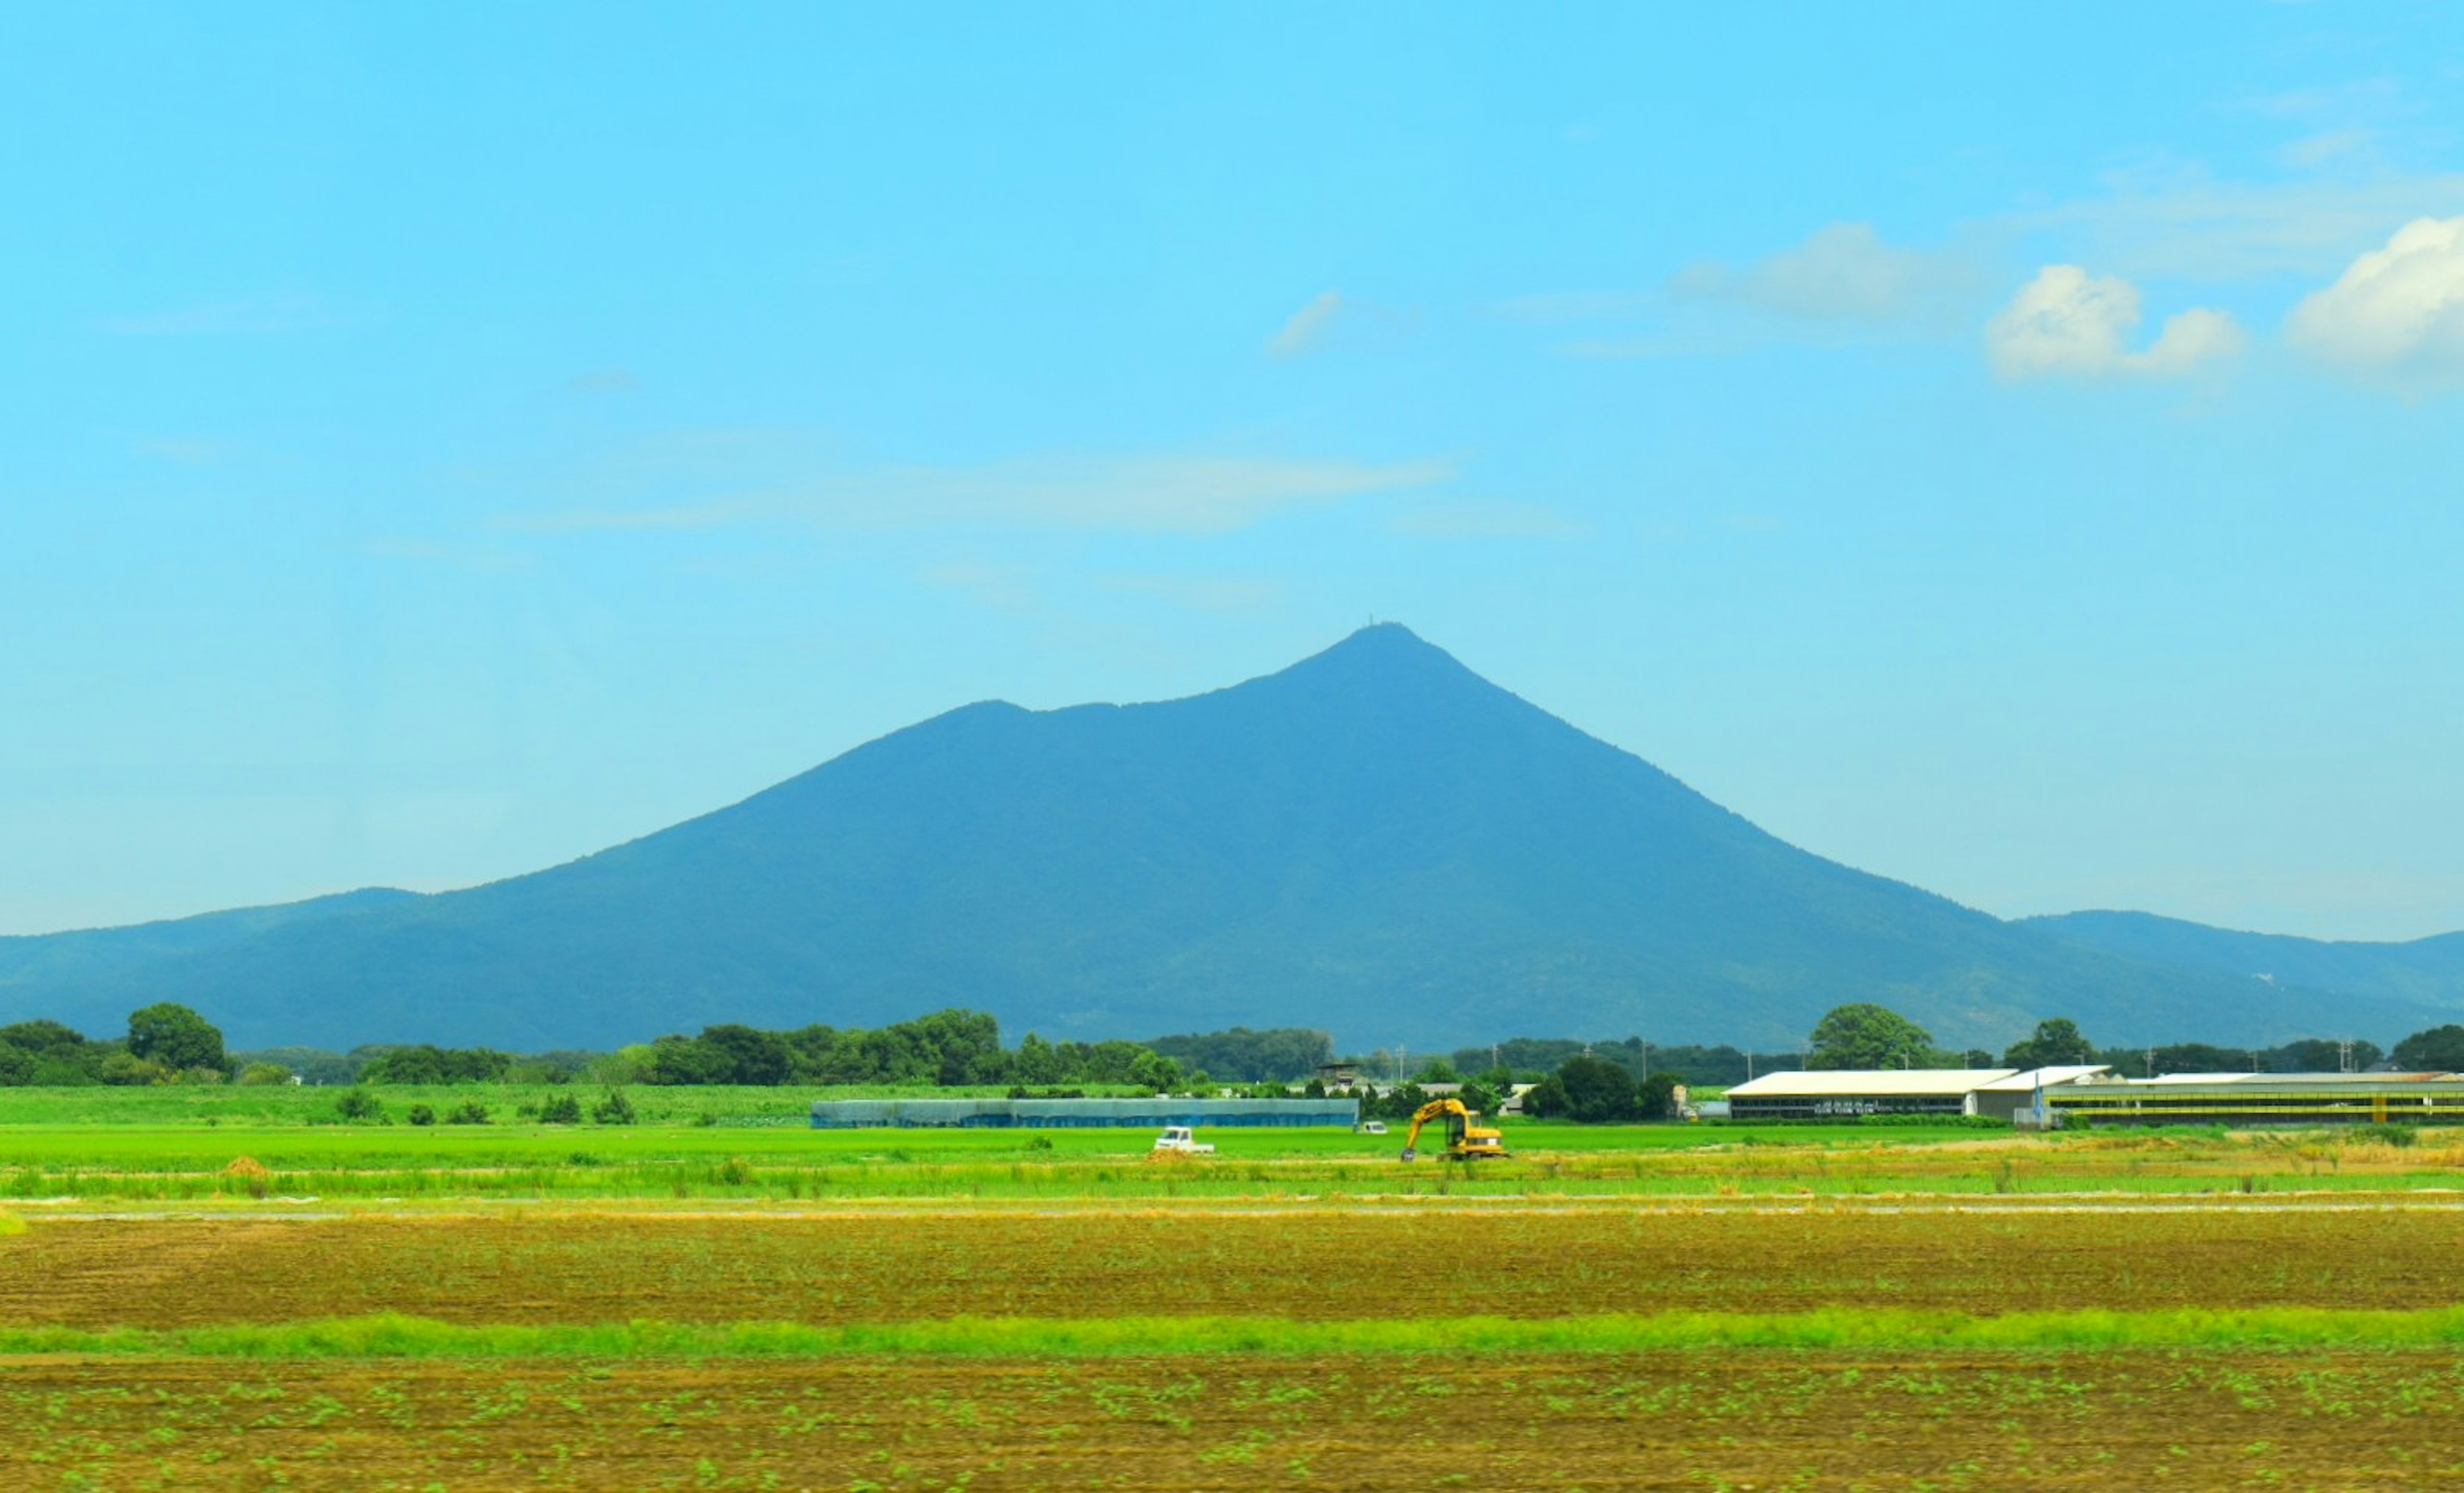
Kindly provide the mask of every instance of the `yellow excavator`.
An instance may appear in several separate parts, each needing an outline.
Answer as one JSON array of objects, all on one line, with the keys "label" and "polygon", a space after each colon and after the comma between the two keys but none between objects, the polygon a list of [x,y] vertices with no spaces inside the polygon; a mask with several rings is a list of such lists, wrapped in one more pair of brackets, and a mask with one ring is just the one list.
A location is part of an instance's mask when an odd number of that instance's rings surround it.
[{"label": "yellow excavator", "polygon": [[1447,1143],[1443,1155],[1448,1159],[1468,1161],[1507,1157],[1499,1129],[1473,1125],[1479,1116],[1454,1098],[1444,1098],[1427,1103],[1415,1114],[1400,1158],[1408,1163],[1418,1158],[1417,1141],[1424,1125],[1443,1117],[1446,1124]]}]

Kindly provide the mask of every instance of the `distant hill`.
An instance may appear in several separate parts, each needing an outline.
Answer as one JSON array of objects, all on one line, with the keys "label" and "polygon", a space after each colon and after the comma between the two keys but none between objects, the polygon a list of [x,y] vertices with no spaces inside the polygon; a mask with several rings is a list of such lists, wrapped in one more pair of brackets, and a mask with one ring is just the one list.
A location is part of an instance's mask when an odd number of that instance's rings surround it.
[{"label": "distant hill", "polygon": [[2013,925],[1790,847],[1657,769],[1491,685],[1401,627],[1375,626],[1283,672],[1187,701],[1034,712],[1001,703],[972,704],[876,741],[731,807],[556,869],[450,894],[369,893],[129,929],[0,940],[0,1014],[53,1015],[101,1033],[146,1000],[182,999],[223,1023],[235,1046],[417,1039],[536,1049],[610,1044],[711,1023],[875,1025],[954,1003],[997,1013],[1009,1036],[1101,1036],[1243,1026],[1329,1028],[1347,1048],[1405,1041],[1433,1051],[1521,1034],[1625,1035],[1792,1048],[1824,1010],[1845,1000],[1880,1000],[1928,1025],[1944,1042],[2001,1046],[2044,1014],[2070,1014],[2101,1040],[2271,1041],[2307,1035],[2399,1035],[2428,1021],[2409,998],[2322,994],[2213,967],[2162,967],[2037,926]]},{"label": "distant hill", "polygon": [[2089,911],[2025,920],[2023,924],[2097,950],[2145,962],[2222,972],[2340,994],[2400,1001],[2464,1011],[2464,931],[2400,943],[2337,942],[2234,931],[2138,912]]}]

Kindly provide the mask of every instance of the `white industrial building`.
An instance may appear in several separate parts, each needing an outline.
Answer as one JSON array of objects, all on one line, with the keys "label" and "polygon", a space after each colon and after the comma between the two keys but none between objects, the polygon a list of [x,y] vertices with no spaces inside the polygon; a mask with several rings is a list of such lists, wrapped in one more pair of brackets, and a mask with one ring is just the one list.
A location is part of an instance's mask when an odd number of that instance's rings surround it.
[{"label": "white industrial building", "polygon": [[2011,1120],[2023,1110],[2035,1110],[2041,1090],[2088,1081],[2110,1071],[2102,1065],[2063,1065],[2044,1068],[1830,1070],[1786,1071],[1766,1075],[1727,1090],[1728,1115],[1735,1120],[1806,1120],[1891,1115],[1990,1116]]}]

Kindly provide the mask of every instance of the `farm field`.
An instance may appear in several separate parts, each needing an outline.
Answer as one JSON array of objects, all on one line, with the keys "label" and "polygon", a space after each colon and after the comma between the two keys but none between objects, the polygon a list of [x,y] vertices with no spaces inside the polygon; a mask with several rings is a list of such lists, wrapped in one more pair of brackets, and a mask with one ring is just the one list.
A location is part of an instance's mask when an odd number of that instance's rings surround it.
[{"label": "farm field", "polygon": [[0,1476],[12,1487],[253,1490],[271,1487],[915,1490],[1380,1488],[1925,1490],[2115,1487],[2370,1489],[2464,1486],[2464,1375],[2450,1357],[2422,1353],[1897,1355],[1731,1351],[1499,1358],[1168,1356],[1092,1361],[574,1363],[95,1361],[20,1362],[0,1374]]},{"label": "farm field", "polygon": [[1399,1139],[1332,1130],[1211,1130],[1220,1153],[1202,1163],[1162,1168],[1148,1161],[1151,1135],[1121,1130],[813,1130],[782,1125],[240,1125],[210,1116],[176,1124],[0,1125],[0,1204],[84,1199],[130,1205],[311,1197],[336,1207],[369,1201],[387,1207],[461,1198],[738,1200],[965,1199],[1037,1202],[1205,1197],[1232,1200],[1314,1196],[1696,1198],[1925,1195],[2315,1193],[2438,1190],[2464,1176],[2464,1133],[2436,1129],[2403,1147],[2360,1133],[2114,1130],[2042,1137],[1953,1128],[1866,1126],[1577,1125],[1525,1122],[1509,1126],[1514,1158],[1468,1169],[1431,1162],[1406,1168],[1394,1160]]},{"label": "farm field", "polygon": [[413,1216],[37,1219],[0,1245],[0,1322],[13,1326],[181,1327],[403,1313],[459,1325],[769,1321],[832,1325],[985,1317],[1048,1319],[1233,1315],[1302,1322],[1454,1317],[1902,1309],[1988,1315],[2030,1311],[2289,1307],[2418,1310],[2457,1304],[2453,1261],[2464,1252],[2464,1210],[2400,1214],[2365,1211],[1943,1214],[1816,1209],[1799,1212],[1287,1209],[1253,1214],[1153,1204],[1133,1210],[842,1212],[795,1215],[680,1216],[616,1210]]},{"label": "farm field", "polygon": [[832,1132],[698,1123],[626,1126],[232,1125],[220,1115],[142,1125],[0,1126],[0,1486],[36,1488],[1212,1488],[1232,1486],[1837,1489],[2261,1487],[2464,1486],[2464,1319],[2451,1267],[2464,1239],[2459,1137],[2123,1131],[2041,1138],[1947,1128],[1512,1125],[1517,1160],[1476,1170],[1394,1160],[1395,1136],[1222,1130],[1215,1158],[1151,1162],[1145,1131]]}]

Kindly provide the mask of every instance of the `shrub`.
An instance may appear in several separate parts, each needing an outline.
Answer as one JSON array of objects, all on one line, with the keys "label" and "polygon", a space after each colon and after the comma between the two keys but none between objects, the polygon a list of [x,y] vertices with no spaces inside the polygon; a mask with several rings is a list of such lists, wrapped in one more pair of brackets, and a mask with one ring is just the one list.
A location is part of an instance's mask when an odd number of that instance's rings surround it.
[{"label": "shrub", "polygon": [[485,1105],[474,1100],[467,1101],[451,1112],[446,1118],[446,1123],[451,1125],[486,1125],[491,1123],[490,1111]]},{"label": "shrub", "polygon": [[608,1091],[598,1104],[592,1106],[591,1117],[594,1123],[605,1125],[634,1125],[637,1118],[634,1108],[621,1088]]},{"label": "shrub", "polygon": [[348,1123],[364,1123],[382,1119],[385,1107],[376,1097],[363,1088],[355,1087],[342,1093],[336,1102],[337,1112],[342,1120]]},{"label": "shrub", "polygon": [[579,1124],[583,1118],[581,1103],[577,1097],[569,1094],[561,1094],[544,1101],[539,1109],[539,1119],[541,1124],[558,1125]]},{"label": "shrub", "polygon": [[437,1117],[432,1106],[425,1103],[418,1103],[411,1105],[407,1116],[408,1124],[417,1126],[434,1125]]},{"label": "shrub", "polygon": [[289,1084],[293,1077],[292,1070],[278,1063],[267,1062],[252,1062],[241,1071],[236,1081],[242,1086],[269,1086]]},{"label": "shrub", "polygon": [[2382,1123],[2356,1125],[2351,1132],[2355,1140],[2382,1144],[2401,1148],[2416,1146],[2418,1139],[2418,1126],[2408,1124]]}]

